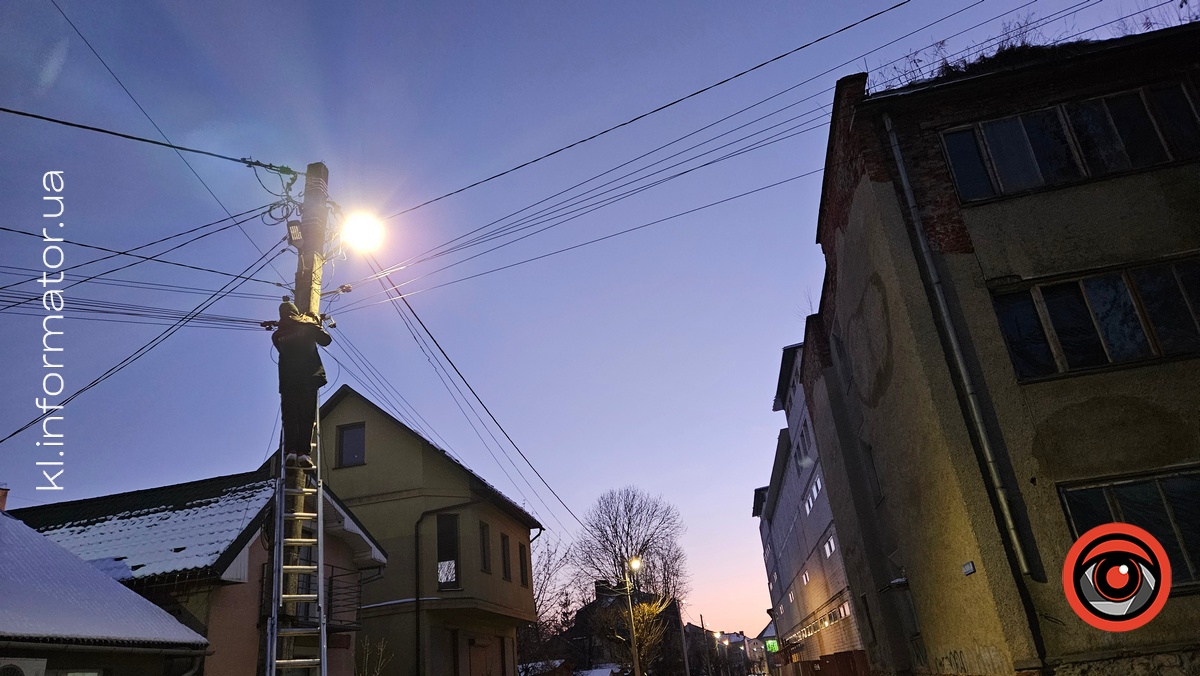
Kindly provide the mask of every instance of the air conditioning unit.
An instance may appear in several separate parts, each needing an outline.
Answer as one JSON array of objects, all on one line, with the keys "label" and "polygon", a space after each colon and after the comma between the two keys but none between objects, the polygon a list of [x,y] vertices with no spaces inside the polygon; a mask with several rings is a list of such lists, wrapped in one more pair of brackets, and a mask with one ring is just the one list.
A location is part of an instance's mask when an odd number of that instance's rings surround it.
[{"label": "air conditioning unit", "polygon": [[0,676],[45,676],[46,666],[47,659],[17,658],[0,657]]}]

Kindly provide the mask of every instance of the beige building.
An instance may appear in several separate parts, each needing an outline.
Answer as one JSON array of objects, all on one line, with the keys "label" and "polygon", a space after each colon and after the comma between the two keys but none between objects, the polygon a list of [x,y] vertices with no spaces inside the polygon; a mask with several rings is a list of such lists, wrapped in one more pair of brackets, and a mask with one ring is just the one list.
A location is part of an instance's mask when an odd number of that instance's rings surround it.
[{"label": "beige building", "polygon": [[[872,673],[1184,675],[1200,672],[1200,372],[1200,58],[1200,23],[1108,41],[1013,49],[961,71],[891,91],[867,93],[865,74],[843,78],[836,91],[817,232],[828,266],[818,313],[808,318],[800,370],[853,600]],[[1169,599],[1157,617],[1137,630],[1116,633],[1090,627],[1069,606],[1061,578],[1072,542],[1093,526],[1116,520],[1147,529],[1165,548],[1173,573]]]},{"label": "beige building", "polygon": [[364,587],[361,618],[365,637],[385,639],[393,656],[385,674],[406,675],[516,676],[516,628],[535,619],[529,551],[531,529],[542,529],[537,520],[459,462],[352,389],[343,385],[321,407],[322,459],[328,483],[387,549],[389,560],[382,579]]}]

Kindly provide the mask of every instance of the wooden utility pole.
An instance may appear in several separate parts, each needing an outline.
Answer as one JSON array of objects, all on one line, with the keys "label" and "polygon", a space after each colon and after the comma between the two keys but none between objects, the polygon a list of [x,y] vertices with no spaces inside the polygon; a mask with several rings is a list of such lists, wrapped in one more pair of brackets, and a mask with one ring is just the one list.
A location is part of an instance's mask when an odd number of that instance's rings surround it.
[{"label": "wooden utility pole", "polygon": [[302,240],[299,247],[299,255],[295,283],[295,303],[300,311],[319,320],[322,276],[328,221],[328,169],[322,162],[307,165],[301,223]]}]

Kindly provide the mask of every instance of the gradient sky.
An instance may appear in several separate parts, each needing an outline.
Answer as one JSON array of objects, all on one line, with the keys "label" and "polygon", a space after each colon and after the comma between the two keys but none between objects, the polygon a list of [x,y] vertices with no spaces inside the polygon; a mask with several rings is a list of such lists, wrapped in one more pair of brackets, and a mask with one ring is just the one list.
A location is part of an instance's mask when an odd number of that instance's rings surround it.
[{"label": "gradient sky", "polygon": [[[428,288],[663,218],[822,167],[831,89],[837,77],[870,68],[877,84],[897,74],[889,61],[943,39],[951,54],[999,34],[1016,18],[1066,15],[1040,29],[1046,39],[1074,35],[1137,10],[1131,2],[913,0],[896,10],[659,113],[496,180],[388,221],[381,263],[398,263],[795,86],[780,96],[624,169],[630,170],[743,124],[751,125],[704,150],[807,112],[776,130],[812,129],[673,180],[524,240],[432,275],[433,270],[483,250],[477,248],[398,271],[412,304],[514,440],[573,511],[581,516],[602,491],[631,484],[676,504],[689,528],[683,542],[692,576],[688,618],[722,630],[756,633],[766,624],[769,601],[752,501],[753,488],[767,484],[782,414],[770,411],[782,346],[797,342],[819,296],[824,264],[813,237],[821,173],[577,250],[436,289]],[[329,165],[331,198],[344,207],[390,215],[557,149],[730,76],[894,4],[888,1],[634,2],[203,2],[56,1],[172,142],[301,169],[311,161]],[[10,487],[10,508],[137,489],[252,469],[275,447],[278,404],[274,359],[267,332],[188,327],[63,410],[66,451],[62,493],[38,491],[36,427],[0,444],[0,480]],[[171,150],[0,114],[0,207],[4,228],[41,231],[43,171],[65,171],[65,237],[79,242],[123,250],[224,217],[221,206]],[[0,105],[147,137],[158,133],[49,0],[17,0],[0,4]],[[500,466],[476,435],[393,309],[384,303],[338,312],[380,289],[367,284],[333,304],[334,341],[352,342],[396,387],[458,458],[538,516],[554,537],[570,541],[577,525],[518,458],[521,476],[487,437]],[[189,310],[205,296],[90,283],[66,291],[64,377],[72,393],[155,336],[163,327],[78,319],[133,319],[72,311],[77,298]],[[0,438],[34,418],[42,373],[41,304],[1,314]],[[212,191],[234,213],[273,201],[248,168],[220,160],[187,156]],[[170,259],[236,273],[259,256],[245,235],[232,229],[171,253]],[[42,269],[40,240],[0,231],[0,286],[29,277],[15,268]],[[147,262],[111,278],[216,290],[227,278]],[[209,311],[240,318],[273,319],[278,300],[228,297]],[[336,262],[325,288],[365,278],[370,271],[352,254]],[[242,226],[264,251],[283,235],[282,228],[253,220]],[[326,355],[331,391],[344,381],[365,392],[351,372]],[[66,245],[67,266],[101,254]],[[67,283],[112,266],[116,260],[67,273]],[[274,296],[281,290],[251,281],[237,291]],[[291,282],[296,256],[276,258],[276,267]],[[3,291],[41,292],[35,283]],[[752,119],[792,106],[760,123]],[[1111,38],[1111,26],[1090,35]]]}]

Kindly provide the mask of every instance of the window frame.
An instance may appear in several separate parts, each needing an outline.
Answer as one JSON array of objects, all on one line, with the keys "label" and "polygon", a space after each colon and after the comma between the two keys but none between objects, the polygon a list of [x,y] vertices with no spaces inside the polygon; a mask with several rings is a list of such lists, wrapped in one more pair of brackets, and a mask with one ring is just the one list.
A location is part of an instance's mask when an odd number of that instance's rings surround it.
[{"label": "window frame", "polygon": [[483,520],[479,520],[480,570],[486,574],[492,574],[491,555],[490,525]]},{"label": "window frame", "polygon": [[530,563],[528,557],[528,546],[522,542],[518,542],[518,563],[520,583],[522,587],[530,587]]},{"label": "window frame", "polygon": [[[1170,352],[1163,346],[1159,328],[1155,325],[1142,290],[1134,276],[1135,272],[1169,266],[1169,272],[1196,331],[1200,336],[1200,297],[1194,298],[1184,282],[1180,266],[1200,264],[1200,257],[1190,256],[1140,262],[1131,265],[1090,271],[1084,274],[1047,278],[1031,284],[998,287],[990,290],[991,298],[1026,292],[1030,298],[1054,362],[1055,372],[1022,378],[1013,362],[1014,375],[1020,383],[1038,382],[1050,379],[1153,363],[1174,359],[1188,359],[1200,356],[1200,346],[1189,351]],[[1093,330],[1102,347],[1106,359],[1105,363],[1087,366],[1071,367],[1053,318],[1043,295],[1043,289],[1072,283],[1077,285],[1090,318]],[[1085,284],[1089,280],[1119,275],[1149,350],[1148,356],[1117,360]],[[997,330],[1012,363],[1012,355],[1007,335],[993,304],[993,311],[997,319]]]},{"label": "window frame", "polygon": [[[1168,79],[1149,82],[1135,87],[1129,87],[1095,96],[1060,101],[1048,106],[1042,105],[1007,115],[948,126],[937,131],[943,159],[949,171],[955,191],[961,205],[973,205],[1013,196],[1147,170],[1179,163],[1196,161],[1197,157],[1180,157],[1172,147],[1171,141],[1163,131],[1163,125],[1151,96],[1151,91],[1167,87],[1176,87],[1181,91],[1195,122],[1200,126],[1200,105],[1191,83],[1184,79]],[[1119,149],[1131,163],[1129,167],[1098,173],[1088,166],[1081,142],[1067,110],[1068,105],[1099,102],[1119,144]],[[1040,185],[1013,190],[1005,190],[998,171],[994,154],[983,128],[985,124],[1000,122],[1014,118],[1019,122],[1026,148],[1030,151]],[[1024,115],[1045,110],[1054,110],[1068,145],[1078,177],[1053,183],[1047,181],[1022,119]],[[1122,136],[1113,119],[1108,100],[1136,93],[1150,121],[1152,129],[1164,153],[1165,160],[1135,167],[1126,148],[1127,140]],[[970,130],[991,187],[992,194],[984,197],[964,198],[960,189],[959,172],[952,161],[946,135],[960,132]]]},{"label": "window frame", "polygon": [[1172,593],[1185,591],[1191,593],[1200,592],[1200,544],[1196,545],[1197,557],[1190,553],[1179,524],[1181,518],[1167,496],[1161,484],[1163,480],[1184,476],[1193,476],[1200,480],[1200,464],[1175,468],[1170,471],[1159,471],[1098,478],[1081,481],[1058,483],[1057,488],[1060,502],[1069,532],[1076,540],[1081,534],[1067,497],[1069,492],[1101,488],[1113,522],[1132,523],[1126,520],[1124,509],[1112,492],[1113,488],[1133,484],[1153,483],[1159,496],[1181,554],[1188,567],[1187,573],[1190,579],[1185,580],[1173,569]]},{"label": "window frame", "polygon": [[[351,423],[336,426],[336,464],[335,469],[364,466],[366,463],[366,432],[365,430],[366,424],[364,420],[359,422]],[[349,464],[344,462],[343,441],[345,432],[354,429],[362,429],[363,441],[361,453],[362,457],[361,462]]]},{"label": "window frame", "polygon": [[511,582],[512,578],[511,551],[511,542],[510,538],[507,534],[502,532],[500,535],[500,545],[501,567],[502,579]]},{"label": "window frame", "polygon": [[[436,520],[436,539],[435,550],[437,565],[435,569],[435,575],[437,579],[437,589],[441,591],[462,590],[462,560],[460,517],[459,513],[438,513]],[[450,553],[443,547],[449,543],[444,536],[443,524],[453,524],[453,558],[443,558],[443,552]],[[442,563],[453,562],[454,579],[442,581]]]}]

